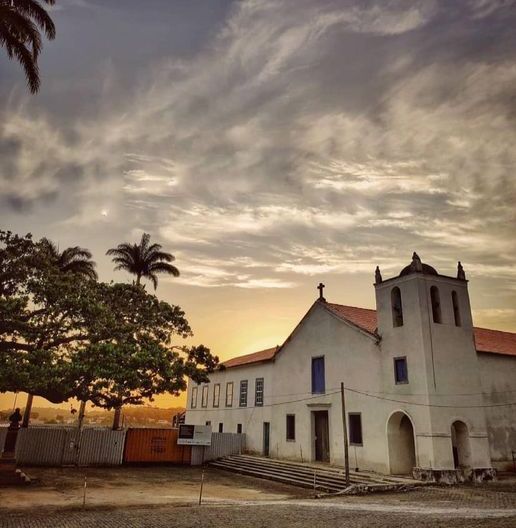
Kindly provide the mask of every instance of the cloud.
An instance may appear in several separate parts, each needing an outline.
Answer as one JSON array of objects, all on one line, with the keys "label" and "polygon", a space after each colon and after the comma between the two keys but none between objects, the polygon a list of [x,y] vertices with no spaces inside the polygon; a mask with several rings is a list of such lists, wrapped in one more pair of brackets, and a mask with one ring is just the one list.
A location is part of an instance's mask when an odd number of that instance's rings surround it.
[{"label": "cloud", "polygon": [[[128,87],[111,68],[103,68],[97,112],[72,111],[69,118],[44,108],[34,112],[28,105],[4,107],[0,132],[2,197],[4,204],[27,210],[45,201],[73,200],[75,208],[66,211],[63,225],[93,230],[107,223],[127,237],[136,229],[153,232],[182,259],[184,273],[179,282],[205,287],[288,288],[310,275],[371,273],[377,263],[394,275],[415,250],[447,272],[460,257],[472,274],[499,273],[500,280],[516,279],[516,270],[509,264],[516,256],[514,204],[516,200],[516,135],[513,88],[516,82],[516,48],[512,29],[515,19],[508,3],[463,2],[461,11],[446,2],[373,2],[286,0],[251,0],[233,4],[222,27],[191,58],[173,56],[140,66]],[[483,43],[485,34],[491,35],[489,57]]]}]

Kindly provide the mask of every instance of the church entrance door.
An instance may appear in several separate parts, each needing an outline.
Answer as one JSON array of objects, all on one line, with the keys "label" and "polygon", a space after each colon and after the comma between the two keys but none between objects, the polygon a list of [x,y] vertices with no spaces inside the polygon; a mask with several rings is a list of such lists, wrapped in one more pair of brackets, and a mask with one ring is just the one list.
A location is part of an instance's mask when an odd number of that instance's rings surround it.
[{"label": "church entrance door", "polygon": [[315,461],[330,462],[329,435],[329,428],[328,411],[313,411],[314,423],[314,431],[315,453]]},{"label": "church entrance door", "polygon": [[404,474],[411,475],[413,469],[416,465],[414,430],[411,420],[405,413],[398,411],[390,416],[387,426],[389,456],[390,474]]}]

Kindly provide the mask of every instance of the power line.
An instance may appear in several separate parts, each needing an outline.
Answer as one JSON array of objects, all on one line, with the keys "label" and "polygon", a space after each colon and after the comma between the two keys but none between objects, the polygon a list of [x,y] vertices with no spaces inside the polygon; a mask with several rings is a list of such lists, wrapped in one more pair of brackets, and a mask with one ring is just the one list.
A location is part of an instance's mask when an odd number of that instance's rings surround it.
[{"label": "power line", "polygon": [[[370,393],[347,387],[345,387],[345,391],[347,391],[375,399],[385,401],[407,405],[419,406],[431,408],[460,408],[469,409],[486,408],[503,407],[516,405],[516,402],[476,405],[454,405],[434,404],[415,402],[391,398],[387,398]],[[310,397],[265,404],[263,406],[237,407],[227,407],[222,409],[216,408],[212,409],[204,408],[187,409],[188,412],[217,411],[232,411],[250,409],[261,408],[272,407],[294,403],[308,401],[315,399],[334,395],[340,392],[339,390],[335,390],[335,391],[314,395]],[[481,395],[482,393],[477,394]]]},{"label": "power line", "polygon": [[318,398],[333,395],[341,391],[335,391],[322,394],[318,394],[313,396],[309,398],[303,398],[299,399],[273,403],[267,404],[260,406],[233,407],[227,407],[222,409],[216,408],[210,409],[206,408],[202,408],[186,409],[188,413],[190,411],[194,412],[205,411],[211,410],[216,411],[222,410],[223,411],[232,411],[250,409],[260,408],[271,407],[293,403],[312,400]]},{"label": "power line", "polygon": [[485,408],[500,407],[516,405],[516,402],[505,403],[497,404],[473,405],[454,405],[434,404],[420,403],[381,397],[376,395],[356,390],[355,389],[345,388],[347,391],[359,394],[370,397],[375,399],[398,403],[409,405],[429,407],[440,408]]}]

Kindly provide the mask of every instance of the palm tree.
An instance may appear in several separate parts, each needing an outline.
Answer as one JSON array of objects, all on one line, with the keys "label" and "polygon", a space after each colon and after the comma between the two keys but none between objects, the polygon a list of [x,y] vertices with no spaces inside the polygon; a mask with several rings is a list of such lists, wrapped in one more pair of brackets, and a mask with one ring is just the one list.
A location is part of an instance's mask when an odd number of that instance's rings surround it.
[{"label": "palm tree", "polygon": [[42,47],[41,30],[50,40],[55,38],[55,26],[49,15],[40,2],[49,5],[54,5],[56,0],[0,0],[0,45],[4,46],[10,59],[16,58],[25,70],[28,85],[31,92],[36,93],[40,86],[39,70],[37,60]]},{"label": "palm tree", "polygon": [[144,233],[139,244],[122,243],[115,248],[109,249],[106,254],[113,257],[113,261],[116,265],[115,270],[125,270],[132,274],[136,275],[136,284],[140,285],[142,278],[146,278],[152,281],[155,290],[158,284],[157,273],[165,273],[178,277],[180,273],[176,267],[170,264],[176,259],[172,254],[162,251],[162,247],[159,243],[150,245],[150,234]]},{"label": "palm tree", "polygon": [[42,238],[40,244],[42,249],[57,266],[60,271],[74,273],[93,280],[97,280],[97,274],[95,270],[96,263],[92,260],[92,255],[89,250],[76,246],[68,248],[60,252],[56,244],[46,238]]}]

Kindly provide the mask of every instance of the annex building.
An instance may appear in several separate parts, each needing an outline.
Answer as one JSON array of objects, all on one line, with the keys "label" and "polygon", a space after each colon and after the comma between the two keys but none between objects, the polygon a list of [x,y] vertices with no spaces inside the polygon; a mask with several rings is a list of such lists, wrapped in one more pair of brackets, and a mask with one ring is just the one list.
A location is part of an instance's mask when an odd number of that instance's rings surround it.
[{"label": "annex building", "polygon": [[414,254],[411,262],[398,276],[383,281],[379,268],[375,274],[376,311],[326,302],[321,285],[320,296],[281,346],[232,359],[224,363],[224,368],[211,375],[210,383],[200,385],[190,382],[188,386],[186,424],[212,424],[214,431],[246,433],[246,447],[249,452],[278,458],[344,464],[344,443],[340,384],[344,382],[350,465],[354,468],[396,474],[414,474],[422,479],[444,474],[451,478],[492,476],[493,468],[502,469],[512,465],[512,452],[516,450],[516,334],[473,327],[467,279],[459,261],[456,278],[442,275]]}]

